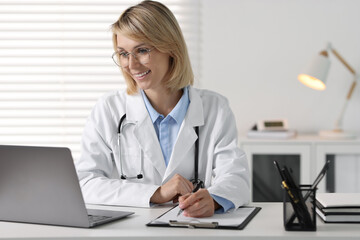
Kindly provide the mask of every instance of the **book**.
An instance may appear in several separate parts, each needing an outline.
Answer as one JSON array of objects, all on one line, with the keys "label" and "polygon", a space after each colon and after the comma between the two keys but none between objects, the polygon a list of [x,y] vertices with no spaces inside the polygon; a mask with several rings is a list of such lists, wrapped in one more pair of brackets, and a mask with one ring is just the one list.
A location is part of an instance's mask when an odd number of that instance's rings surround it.
[{"label": "book", "polygon": [[319,203],[322,208],[360,208],[360,193],[319,193],[316,195],[316,199]]},{"label": "book", "polygon": [[360,193],[318,193],[316,197],[316,211],[320,218],[325,222],[341,222],[345,223],[356,222],[360,222]]},{"label": "book", "polygon": [[331,214],[335,215],[336,214],[353,215],[360,215],[360,207],[342,207],[324,208],[317,200],[316,202],[316,206],[323,214],[327,215],[331,215]]},{"label": "book", "polygon": [[296,135],[296,131],[292,130],[276,131],[266,131],[250,130],[249,132],[248,130],[247,136],[250,138],[254,138],[273,139],[285,139],[294,138]]},{"label": "book", "polygon": [[331,215],[327,215],[323,214],[323,212],[317,208],[316,207],[316,211],[318,215],[324,222],[329,223],[360,223],[360,215],[345,215],[341,214]]}]

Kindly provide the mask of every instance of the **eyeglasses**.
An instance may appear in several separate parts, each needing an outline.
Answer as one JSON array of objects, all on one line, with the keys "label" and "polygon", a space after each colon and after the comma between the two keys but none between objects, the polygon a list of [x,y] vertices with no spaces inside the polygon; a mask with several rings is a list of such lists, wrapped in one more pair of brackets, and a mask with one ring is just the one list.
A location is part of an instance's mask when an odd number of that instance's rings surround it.
[{"label": "eyeglasses", "polygon": [[155,47],[149,48],[144,47],[140,47],[135,49],[131,52],[119,51],[120,52],[117,51],[112,54],[112,58],[116,65],[122,68],[125,68],[129,66],[129,58],[130,54],[141,64],[145,64],[149,63],[150,59],[150,53],[154,48]]}]

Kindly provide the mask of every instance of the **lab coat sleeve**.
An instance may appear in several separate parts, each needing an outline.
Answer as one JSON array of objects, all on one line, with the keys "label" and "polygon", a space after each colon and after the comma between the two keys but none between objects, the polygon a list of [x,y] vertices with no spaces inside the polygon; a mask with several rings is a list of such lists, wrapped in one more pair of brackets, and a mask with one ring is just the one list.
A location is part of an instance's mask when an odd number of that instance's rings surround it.
[{"label": "lab coat sleeve", "polygon": [[85,126],[82,141],[82,151],[80,159],[75,163],[77,170],[80,184],[84,198],[86,203],[97,204],[120,205],[127,206],[146,207],[150,207],[150,198],[159,186],[150,184],[129,182],[118,178],[111,178],[115,170],[117,172],[113,159],[111,146],[110,142],[111,136],[116,136],[116,128],[115,124],[111,122],[112,114],[105,103],[98,103],[95,107]]},{"label": "lab coat sleeve", "polygon": [[250,188],[249,169],[245,153],[238,147],[237,136],[237,132],[235,118],[226,100],[224,104],[219,109],[216,115],[216,120],[214,129],[217,129],[217,133],[215,133],[214,151],[213,158],[213,177],[212,184],[207,190],[212,194],[222,197],[232,202],[237,209],[240,206],[248,204],[250,199]]}]

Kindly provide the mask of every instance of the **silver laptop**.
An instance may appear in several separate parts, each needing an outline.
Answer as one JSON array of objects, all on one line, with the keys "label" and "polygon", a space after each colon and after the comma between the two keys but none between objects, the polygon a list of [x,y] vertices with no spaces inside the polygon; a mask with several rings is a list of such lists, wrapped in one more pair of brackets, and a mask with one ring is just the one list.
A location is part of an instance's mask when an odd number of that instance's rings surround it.
[{"label": "silver laptop", "polygon": [[66,148],[43,147],[11,146],[0,145],[0,221],[22,222],[87,228],[120,219],[132,214],[133,212],[98,210],[86,209],[70,150]]}]

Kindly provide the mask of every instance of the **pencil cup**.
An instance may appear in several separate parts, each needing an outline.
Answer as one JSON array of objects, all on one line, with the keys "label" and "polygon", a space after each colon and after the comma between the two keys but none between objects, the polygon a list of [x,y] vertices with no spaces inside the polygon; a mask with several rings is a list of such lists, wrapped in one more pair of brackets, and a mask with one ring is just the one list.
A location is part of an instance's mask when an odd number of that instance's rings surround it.
[{"label": "pencil cup", "polygon": [[284,226],[287,231],[316,231],[316,217],[315,206],[316,189],[312,189],[310,185],[300,185],[298,189],[284,189],[283,210]]}]

